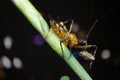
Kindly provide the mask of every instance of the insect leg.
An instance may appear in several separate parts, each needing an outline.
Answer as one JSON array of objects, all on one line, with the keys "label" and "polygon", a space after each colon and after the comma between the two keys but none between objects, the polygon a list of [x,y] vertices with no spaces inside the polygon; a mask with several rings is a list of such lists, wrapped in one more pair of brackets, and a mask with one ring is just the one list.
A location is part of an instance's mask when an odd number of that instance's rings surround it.
[{"label": "insect leg", "polygon": [[70,50],[70,54],[69,59],[71,57],[72,53],[71,54],[72,50],[70,46],[68,46],[69,50]]},{"label": "insect leg", "polygon": [[60,39],[60,45],[63,57],[64,57],[64,53],[62,45],[62,41],[63,43],[66,39],[66,37],[62,38],[64,39]]},{"label": "insect leg", "polygon": [[85,51],[87,49],[92,47],[92,45],[82,45],[84,46],[80,45],[76,45],[75,48],[83,49]]},{"label": "insect leg", "polygon": [[64,53],[62,45],[63,40],[61,38],[60,41],[60,45],[62,53],[63,59],[64,57]]},{"label": "insect leg", "polygon": [[70,33],[72,29],[74,21],[71,19],[69,20],[67,20],[63,22],[65,24],[69,22],[70,20],[71,22],[70,29],[69,29],[68,33]]},{"label": "insect leg", "polygon": [[70,54],[69,59],[71,57],[72,53],[71,54],[72,51],[70,46],[69,46],[71,41],[70,38],[67,38],[68,42],[68,47],[70,51]]},{"label": "insect leg", "polygon": [[[97,50],[97,46],[95,45],[92,46],[96,48],[95,49],[93,54],[94,58]],[[90,62],[90,70],[92,67],[92,63],[93,65],[94,60]]]},{"label": "insect leg", "polygon": [[69,50],[70,48],[70,55],[69,59],[71,56],[71,47],[69,46],[70,44],[70,40],[71,42],[70,38],[66,37],[63,38],[65,39],[60,39],[60,44],[62,52],[63,57],[64,57],[64,53],[62,45],[62,41],[63,43],[67,38],[68,41],[68,45],[67,43]]},{"label": "insect leg", "polygon": [[71,22],[70,28],[68,32],[69,34],[71,32],[73,25],[74,21],[72,19]]}]

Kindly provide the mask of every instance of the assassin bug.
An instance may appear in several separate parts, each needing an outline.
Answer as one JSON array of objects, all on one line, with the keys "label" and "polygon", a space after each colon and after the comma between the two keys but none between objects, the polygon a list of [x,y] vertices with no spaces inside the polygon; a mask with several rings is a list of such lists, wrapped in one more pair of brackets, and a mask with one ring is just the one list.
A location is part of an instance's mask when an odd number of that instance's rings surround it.
[{"label": "assassin bug", "polygon": [[[64,58],[64,54],[63,50],[61,42],[62,43],[63,43],[67,46],[68,46],[69,49],[74,48],[78,49],[82,49],[83,50],[79,53],[81,57],[82,56],[84,59],[88,60],[93,61],[95,60],[95,55],[97,48],[97,46],[95,45],[89,45],[87,44],[87,40],[82,40],[78,39],[78,38],[75,34],[71,33],[72,27],[73,27],[73,23],[74,23],[72,19],[71,22],[70,29],[68,30],[66,25],[65,24],[69,21],[62,22],[58,22],[53,19],[51,19],[50,22],[50,24],[54,31],[60,39],[60,43],[61,48],[63,55]],[[95,47],[95,50],[93,54],[89,53],[86,49],[91,48],[91,47]],[[88,33],[87,37],[87,39],[92,29],[97,21],[96,20]],[[92,61],[91,64],[89,65],[92,65]]]},{"label": "assassin bug", "polygon": [[[91,61],[90,66],[91,69],[92,64],[95,59],[96,49],[97,51],[97,46],[95,45],[88,45],[87,43],[87,39],[86,40],[82,40],[78,39],[76,35],[72,33],[71,32],[73,25],[72,27],[73,23],[73,19],[71,22],[70,29],[68,30],[65,24],[69,21],[62,22],[58,22],[52,19],[50,20],[50,24],[54,31],[58,36],[60,39],[60,44],[63,55],[64,58],[64,51],[63,53],[62,43],[61,45],[62,41],[67,47],[68,45],[68,47],[71,51],[71,47],[72,48],[82,49],[83,50],[79,53],[81,57],[82,57],[86,60],[90,60]],[[95,49],[93,53],[93,54],[88,52],[87,49],[92,47],[95,47]],[[96,20],[89,31],[87,37],[88,39],[88,37],[90,33],[97,21],[98,20]]]},{"label": "assassin bug", "polygon": [[[87,60],[91,61],[90,66],[91,69],[92,64],[95,59],[95,55],[97,50],[97,46],[95,45],[89,45],[87,44],[87,40],[91,32],[95,25],[98,21],[100,19],[108,15],[116,10],[120,8],[120,7],[116,7],[118,8],[114,8],[101,17],[98,17],[98,20],[97,18],[91,27],[87,35],[85,40],[82,40],[77,37],[74,33],[71,33],[72,28],[73,26],[73,22],[74,24],[73,20],[71,20],[71,24],[69,30],[68,30],[66,25],[65,24],[69,22],[67,21],[63,22],[59,21],[61,22],[54,20],[56,19],[52,19],[51,16],[49,16],[50,20],[50,24],[54,31],[60,39],[60,43],[61,48],[63,56],[64,58],[64,54],[63,50],[61,42],[62,43],[63,43],[67,46],[68,46],[69,49],[74,48],[78,49],[82,49],[83,50],[79,52],[79,55],[85,59],[86,60]],[[89,53],[87,50],[88,48],[92,48],[90,47],[94,47],[95,49],[93,53]]]}]

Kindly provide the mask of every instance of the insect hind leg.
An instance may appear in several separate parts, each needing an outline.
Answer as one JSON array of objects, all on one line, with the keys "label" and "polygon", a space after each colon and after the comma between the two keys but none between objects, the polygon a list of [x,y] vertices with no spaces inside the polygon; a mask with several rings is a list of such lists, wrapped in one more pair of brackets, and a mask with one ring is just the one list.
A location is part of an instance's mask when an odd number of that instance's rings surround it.
[{"label": "insect hind leg", "polygon": [[65,39],[60,39],[60,45],[63,57],[64,57],[64,53],[62,45],[62,41],[63,42],[67,39],[68,40],[68,44],[67,44],[70,51],[70,54],[69,58],[70,58],[72,53],[71,52],[72,51],[70,45],[69,47],[70,43],[70,40],[71,42],[70,38],[66,37],[63,38]]},{"label": "insect hind leg", "polygon": [[70,42],[71,42],[70,38],[66,38],[68,39],[68,47],[70,51],[70,54],[69,59],[71,57],[72,53],[71,54],[72,51],[70,46]]}]

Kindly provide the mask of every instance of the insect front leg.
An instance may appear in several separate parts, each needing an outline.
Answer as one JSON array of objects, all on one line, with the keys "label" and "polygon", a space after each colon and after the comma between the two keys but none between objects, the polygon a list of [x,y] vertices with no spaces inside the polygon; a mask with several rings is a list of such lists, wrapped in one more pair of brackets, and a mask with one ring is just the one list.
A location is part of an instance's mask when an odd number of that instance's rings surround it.
[{"label": "insect front leg", "polygon": [[65,24],[69,22],[70,21],[71,21],[71,25],[70,26],[69,31],[66,32],[70,33],[71,31],[73,26],[74,20],[70,19],[71,20],[67,20],[63,22]]},{"label": "insect front leg", "polygon": [[92,47],[96,48],[95,49],[93,53],[93,56],[95,56],[97,50],[97,46],[96,45],[92,45]]},{"label": "insect front leg", "polygon": [[69,34],[71,32],[73,25],[74,21],[72,19],[71,22],[70,28],[68,32]]},{"label": "insect front leg", "polygon": [[[95,48],[95,49],[92,55],[95,57],[95,55],[97,50],[97,46],[95,45],[92,46]],[[94,61],[93,59],[90,63],[90,70],[92,67],[92,65]]]}]

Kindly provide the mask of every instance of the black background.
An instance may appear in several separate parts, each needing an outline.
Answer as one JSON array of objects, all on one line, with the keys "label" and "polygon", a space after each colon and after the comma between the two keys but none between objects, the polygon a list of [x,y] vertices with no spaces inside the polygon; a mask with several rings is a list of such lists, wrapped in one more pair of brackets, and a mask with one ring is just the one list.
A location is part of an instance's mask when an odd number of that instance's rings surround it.
[{"label": "black background", "polygon": [[[94,62],[92,70],[88,70],[86,67],[86,69],[90,75],[91,75],[94,80],[119,80],[120,78],[119,77],[120,73],[119,72],[120,68],[120,64],[119,62],[117,66],[113,65],[116,58],[120,58],[120,53],[119,48],[120,42],[119,38],[120,14],[120,3],[116,0],[112,1],[106,0],[71,0],[73,1],[67,0],[31,0],[31,1],[38,10],[38,11],[42,12],[46,20],[48,21],[47,15],[49,14],[56,18],[59,17],[63,20],[72,19],[80,25],[87,31],[88,31],[93,22],[98,18],[99,20],[92,32],[88,41],[88,43],[98,45],[98,50],[96,56],[96,61]],[[79,79],[76,75],[62,59],[51,49],[47,43],[41,46],[35,46],[32,42],[32,37],[34,34],[38,34],[38,33],[26,19],[21,13],[13,4],[11,1],[7,0],[2,0],[0,3],[0,17],[1,21],[0,32],[0,56],[6,55],[7,56],[12,60],[15,56],[19,57],[23,62],[24,67],[20,70],[18,70],[13,67],[10,69],[4,69],[4,70],[6,74],[6,80],[33,80],[29,78],[33,78],[36,80],[59,80],[59,79],[62,75],[66,75],[70,76],[71,80],[79,80]],[[13,46],[10,50],[6,50],[2,42],[5,36],[8,36],[6,35],[11,35],[13,39]],[[101,51],[106,48],[110,49],[111,53],[112,53],[110,59],[106,60],[103,60],[100,56]],[[52,79],[45,79],[45,77],[48,77]]]}]

